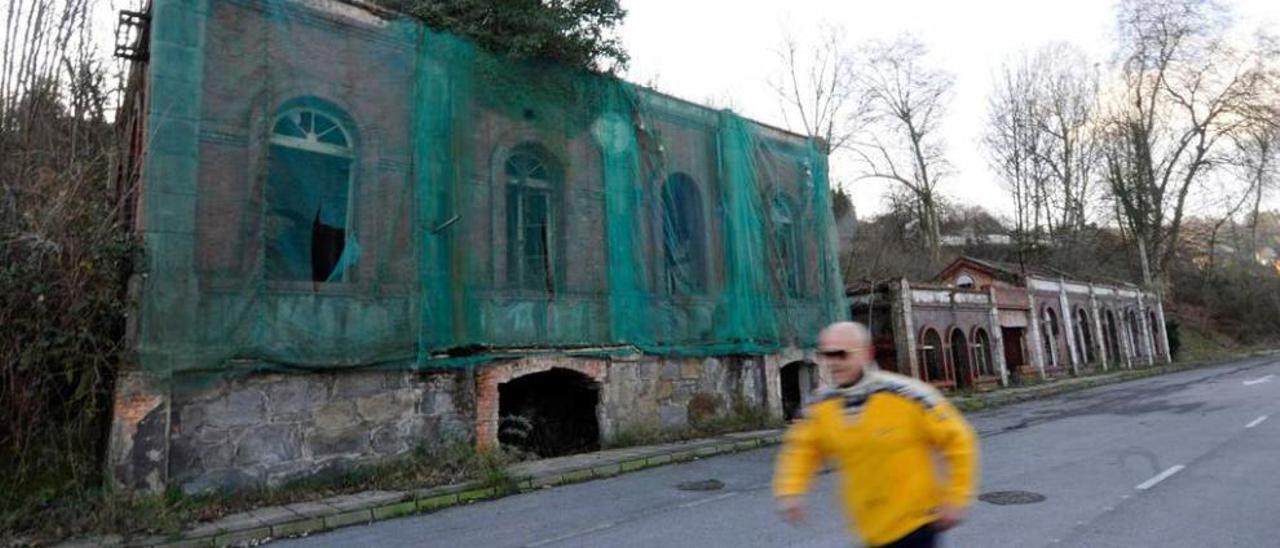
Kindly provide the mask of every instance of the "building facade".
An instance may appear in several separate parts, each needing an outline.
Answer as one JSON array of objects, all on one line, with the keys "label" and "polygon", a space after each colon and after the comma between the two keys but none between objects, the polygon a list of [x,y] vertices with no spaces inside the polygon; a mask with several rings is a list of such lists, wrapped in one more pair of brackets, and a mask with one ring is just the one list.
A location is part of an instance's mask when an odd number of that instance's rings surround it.
[{"label": "building facade", "polygon": [[939,274],[935,283],[925,284],[896,279],[873,288],[849,291],[853,317],[871,326],[880,367],[906,374],[947,389],[981,389],[1007,385],[1022,379],[1077,375],[1093,371],[1148,366],[1171,361],[1161,297],[1128,284],[1085,282],[1044,268],[1030,268],[961,256]]},{"label": "building facade", "polygon": [[823,143],[599,75],[486,53],[462,39],[434,32],[411,18],[349,0],[153,0],[145,39],[147,59],[135,64],[124,176],[139,187],[134,225],[147,246],[147,272],[137,280],[139,303],[134,329],[139,368],[122,379],[117,394],[109,466],[119,485],[141,490],[176,485],[188,491],[247,485],[273,485],[310,473],[395,457],[416,447],[468,443],[486,447],[509,441],[545,455],[591,449],[629,429],[676,428],[746,406],[781,416],[796,406],[794,393],[817,382],[811,349],[817,329],[847,312],[836,266]]}]

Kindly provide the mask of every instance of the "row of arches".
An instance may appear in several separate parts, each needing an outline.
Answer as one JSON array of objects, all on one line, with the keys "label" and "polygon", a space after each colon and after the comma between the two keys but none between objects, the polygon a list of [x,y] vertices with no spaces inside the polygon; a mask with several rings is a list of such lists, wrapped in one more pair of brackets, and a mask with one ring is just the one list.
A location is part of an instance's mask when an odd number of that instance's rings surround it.
[{"label": "row of arches", "polygon": [[[269,143],[266,199],[268,236],[265,248],[265,268],[267,280],[350,281],[359,252],[353,216],[359,142],[352,119],[336,105],[312,97],[287,101],[273,122]],[[538,142],[523,142],[507,150],[500,164],[506,207],[506,286],[519,289],[546,290],[554,287],[563,250],[560,240],[565,169],[560,159]],[[665,291],[671,294],[702,295],[708,290],[712,269],[709,215],[714,211],[697,179],[685,172],[670,173],[658,188],[655,237],[660,237]],[[804,248],[796,199],[779,193],[766,206],[765,219],[773,249],[772,256],[786,275],[780,282],[789,297],[803,295]]]},{"label": "row of arches", "polygon": [[967,335],[960,327],[953,327],[946,331],[947,335],[945,345],[941,332],[931,327],[924,327],[919,336],[918,361],[922,380],[945,387],[968,388],[983,379],[993,379],[999,376],[993,357],[992,338],[984,327],[973,327]]},{"label": "row of arches", "polygon": [[[1073,342],[1079,357],[1085,363],[1100,363],[1104,351],[1108,361],[1115,361],[1123,356],[1148,358],[1148,347],[1152,356],[1165,354],[1155,311],[1147,310],[1149,332],[1143,332],[1138,311],[1134,308],[1123,309],[1119,314],[1111,307],[1101,308],[1100,334],[1095,334],[1099,326],[1095,326],[1093,315],[1082,305],[1076,305],[1072,318]],[[1063,336],[1056,307],[1043,304],[1039,315],[1042,350],[1046,369],[1056,369],[1069,364],[1071,359],[1068,355],[1069,349]]]}]

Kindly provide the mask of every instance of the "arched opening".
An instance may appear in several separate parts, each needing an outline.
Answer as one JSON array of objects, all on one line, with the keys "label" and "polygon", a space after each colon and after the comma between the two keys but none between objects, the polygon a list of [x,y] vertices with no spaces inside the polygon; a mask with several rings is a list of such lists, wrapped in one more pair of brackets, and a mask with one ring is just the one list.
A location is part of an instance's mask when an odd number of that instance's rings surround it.
[{"label": "arched opening", "polygon": [[1146,356],[1146,350],[1143,339],[1137,314],[1132,308],[1127,311],[1127,322],[1129,325],[1129,333],[1134,355],[1138,357],[1142,357]]},{"label": "arched opening", "polygon": [[925,328],[920,339],[919,358],[920,369],[923,381],[936,383],[946,381],[942,361],[942,343],[941,338],[937,331],[931,328]]},{"label": "arched opening", "polygon": [[1075,325],[1077,345],[1083,359],[1087,363],[1092,363],[1096,361],[1092,337],[1092,333],[1089,327],[1089,318],[1087,312],[1082,306],[1076,309],[1076,320]]},{"label": "arched opening", "polygon": [[951,361],[955,377],[956,386],[960,388],[967,388],[973,385],[973,373],[969,356],[970,350],[965,333],[960,328],[954,328],[950,334],[950,351]]},{"label": "arched opening", "polygon": [[973,343],[973,352],[976,372],[979,377],[993,377],[998,376],[992,359],[991,342],[986,330],[982,328],[976,328],[974,332]]},{"label": "arched opening", "polygon": [[520,377],[499,385],[499,440],[502,445],[517,448],[545,458],[599,449],[599,427],[596,412],[599,399],[599,386],[590,378],[573,370],[554,368],[549,370]]},{"label": "arched opening", "polygon": [[1105,335],[1108,354],[1116,363],[1120,363],[1122,359],[1120,350],[1119,333],[1117,328],[1115,315],[1113,311],[1109,309],[1105,313],[1106,322]]},{"label": "arched opening", "polygon": [[339,109],[317,99],[301,98],[288,102],[273,123],[269,141],[267,175],[265,187],[264,274],[266,279],[284,281],[338,282],[349,280],[359,253],[354,231],[351,201],[357,151],[350,121]]},{"label": "arched opening", "polygon": [[662,227],[664,258],[668,293],[676,294],[702,294],[706,285],[705,237],[705,225],[703,215],[703,201],[695,180],[682,173],[670,175],[662,190]]},{"label": "arched opening", "polygon": [[811,362],[796,361],[788,364],[781,368],[780,372],[781,396],[784,418],[789,421],[799,417],[807,398],[817,387],[817,366]]},{"label": "arched opening", "polygon": [[1051,307],[1045,306],[1042,312],[1042,324],[1041,329],[1044,351],[1044,358],[1046,361],[1046,368],[1055,368],[1059,366],[1058,345],[1057,343],[1060,332],[1058,319],[1055,310]]},{"label": "arched opening", "polygon": [[972,277],[967,274],[960,274],[956,279],[956,287],[966,289],[971,289],[976,286],[975,281]]},{"label": "arched opening", "polygon": [[1160,331],[1154,311],[1152,311],[1148,313],[1149,315],[1149,323],[1151,334],[1152,345],[1154,354],[1158,356],[1163,355],[1167,355],[1167,350],[1163,346],[1163,341],[1160,335]]}]

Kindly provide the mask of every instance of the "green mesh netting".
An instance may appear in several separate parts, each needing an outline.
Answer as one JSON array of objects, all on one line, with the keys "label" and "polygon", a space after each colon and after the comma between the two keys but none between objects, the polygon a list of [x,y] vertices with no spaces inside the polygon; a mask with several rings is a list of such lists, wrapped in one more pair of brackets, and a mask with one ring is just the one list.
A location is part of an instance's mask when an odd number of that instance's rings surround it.
[{"label": "green mesh netting", "polygon": [[834,254],[825,155],[815,142],[603,76],[488,54],[462,39],[428,30],[415,20],[336,2],[269,0],[155,0],[149,72],[149,141],[142,208],[150,265],[142,300],[140,359],[151,371],[220,374],[279,368],[392,367],[450,367],[545,350],[598,354],[638,352],[666,355],[752,354],[810,345],[820,326],[846,315]]}]

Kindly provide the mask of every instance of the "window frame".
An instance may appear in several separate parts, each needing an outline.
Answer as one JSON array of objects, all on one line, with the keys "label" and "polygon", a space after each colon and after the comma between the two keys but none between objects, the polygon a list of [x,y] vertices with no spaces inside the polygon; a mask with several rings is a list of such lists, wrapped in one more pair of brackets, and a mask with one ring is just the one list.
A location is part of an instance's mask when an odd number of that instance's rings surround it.
[{"label": "window frame", "polygon": [[[659,209],[657,233],[661,239],[661,247],[663,266],[663,288],[667,295],[697,297],[707,295],[710,290],[709,230],[707,220],[706,201],[700,186],[695,178],[684,172],[672,172],[664,179],[659,192]],[[675,281],[673,269],[672,252],[667,234],[668,222],[674,218],[670,216],[672,207],[678,212],[692,211],[696,218],[683,220],[693,225],[686,245],[691,247],[688,261],[696,286],[693,291],[680,291]],[[673,196],[670,191],[676,185],[686,188],[696,201],[696,208],[689,209],[680,207],[682,201],[686,196]]]},{"label": "window frame", "polygon": [[[269,209],[267,187],[272,184],[272,172],[270,168],[275,147],[344,159],[347,163],[345,238],[343,250],[354,241],[355,226],[358,220],[357,211],[357,185],[360,162],[360,147],[354,121],[344,110],[326,101],[309,97],[298,97],[283,103],[267,129],[268,136],[262,161],[266,163],[263,172],[263,208]],[[288,279],[267,279],[268,286],[277,289],[305,289],[309,292],[320,291],[340,291],[356,281],[358,262],[343,271],[339,280]],[[312,118],[312,131],[303,138],[282,134],[277,131],[278,125],[292,114],[309,113]],[[346,147],[319,141],[319,139],[334,130],[339,131],[346,143]],[[314,134],[315,120],[318,117],[328,120],[334,127],[319,134]],[[260,233],[263,271],[265,277],[267,242],[266,233]]]},{"label": "window frame", "polygon": [[[504,156],[501,163],[504,193],[508,209],[513,209],[506,212],[507,253],[506,286],[511,289],[533,292],[555,292],[560,281],[556,267],[559,255],[556,243],[558,226],[557,219],[558,208],[557,195],[561,173],[553,155],[537,142],[527,141],[512,147]],[[545,201],[543,231],[544,254],[543,258],[544,278],[541,284],[526,283],[530,275],[527,271],[524,232],[525,198],[541,195]],[[511,173],[514,160],[523,157],[529,158],[537,163],[519,174]],[[530,175],[538,168],[542,169],[544,177],[538,178]]]}]

